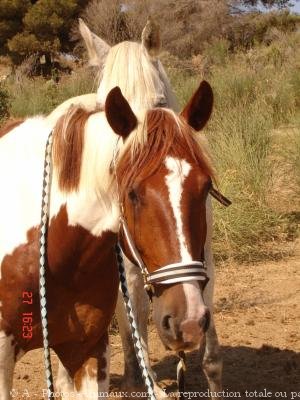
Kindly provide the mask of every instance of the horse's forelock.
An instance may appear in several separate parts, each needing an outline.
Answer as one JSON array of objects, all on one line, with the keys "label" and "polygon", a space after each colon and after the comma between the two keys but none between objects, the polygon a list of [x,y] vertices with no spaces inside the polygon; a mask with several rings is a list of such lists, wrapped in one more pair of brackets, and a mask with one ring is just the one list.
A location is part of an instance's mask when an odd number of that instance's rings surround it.
[{"label": "horse's forelock", "polygon": [[157,108],[147,112],[144,127],[144,132],[137,131],[130,139],[121,157],[118,166],[118,175],[120,178],[120,185],[121,195],[124,196],[126,189],[130,188],[136,180],[144,179],[157,171],[163,163],[167,155],[170,153],[174,156],[180,157],[185,156],[191,158],[198,164],[203,173],[215,180],[215,173],[209,155],[198,134],[180,117],[176,115],[173,111],[167,109]]}]

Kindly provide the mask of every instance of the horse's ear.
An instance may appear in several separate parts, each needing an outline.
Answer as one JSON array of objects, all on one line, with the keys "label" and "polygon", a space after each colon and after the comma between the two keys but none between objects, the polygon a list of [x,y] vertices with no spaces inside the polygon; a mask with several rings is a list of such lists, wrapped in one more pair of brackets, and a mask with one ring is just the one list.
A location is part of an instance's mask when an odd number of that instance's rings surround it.
[{"label": "horse's ear", "polygon": [[103,40],[100,38],[89,29],[82,19],[79,19],[79,30],[82,37],[86,46],[89,58],[89,63],[91,66],[95,66],[99,67],[104,63],[108,53],[111,47]]},{"label": "horse's ear", "polygon": [[150,56],[152,57],[156,57],[159,53],[161,49],[161,45],[160,30],[159,25],[155,23],[153,19],[149,17],[145,26],[142,32],[142,36],[141,37],[142,43],[147,50]]},{"label": "horse's ear", "polygon": [[105,111],[107,120],[113,130],[117,134],[121,136],[125,139],[137,126],[137,119],[131,108],[129,104],[123,95],[119,87],[116,87],[111,90],[107,96],[105,104]]},{"label": "horse's ear", "polygon": [[181,114],[185,119],[190,126],[191,126],[197,131],[201,130],[205,126],[209,119],[212,111],[213,105],[213,92],[210,84],[204,80],[200,83],[199,87],[181,113]]}]

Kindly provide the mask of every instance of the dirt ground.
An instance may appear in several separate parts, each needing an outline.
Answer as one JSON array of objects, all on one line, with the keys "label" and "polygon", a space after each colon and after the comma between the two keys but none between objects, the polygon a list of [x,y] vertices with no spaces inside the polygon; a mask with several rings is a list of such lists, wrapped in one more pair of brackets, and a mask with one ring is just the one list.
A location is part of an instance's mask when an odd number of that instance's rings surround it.
[{"label": "dirt ground", "polygon": [[[224,359],[224,383],[225,397],[285,399],[300,398],[300,247],[298,242],[294,252],[294,256],[277,262],[271,262],[254,265],[234,265],[218,266],[215,303],[215,317]],[[42,354],[39,350],[28,353],[17,365],[14,377],[14,398],[18,400],[29,398],[38,400],[43,399],[42,390],[45,386]],[[177,359],[171,352],[165,351],[157,336],[154,326],[150,326],[151,360],[162,387],[169,392],[176,391],[175,375]],[[195,397],[206,399],[207,384],[200,367],[200,357],[198,351],[188,355],[187,388],[189,392],[199,392]],[[118,335],[112,335],[111,390],[120,390],[123,361],[121,344]],[[57,366],[57,361],[54,356],[54,372]]]}]

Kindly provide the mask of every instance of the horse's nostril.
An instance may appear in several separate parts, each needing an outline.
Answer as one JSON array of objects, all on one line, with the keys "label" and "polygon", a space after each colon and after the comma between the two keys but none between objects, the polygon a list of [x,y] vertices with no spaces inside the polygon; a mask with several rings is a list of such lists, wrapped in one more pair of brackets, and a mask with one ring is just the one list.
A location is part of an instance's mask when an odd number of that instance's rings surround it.
[{"label": "horse's nostril", "polygon": [[204,314],[200,320],[199,321],[199,325],[201,329],[205,332],[208,330],[210,323],[210,311],[208,310],[206,310]]},{"label": "horse's nostril", "polygon": [[171,316],[169,315],[167,315],[163,317],[162,321],[162,325],[163,329],[168,330],[170,330],[170,322]]}]

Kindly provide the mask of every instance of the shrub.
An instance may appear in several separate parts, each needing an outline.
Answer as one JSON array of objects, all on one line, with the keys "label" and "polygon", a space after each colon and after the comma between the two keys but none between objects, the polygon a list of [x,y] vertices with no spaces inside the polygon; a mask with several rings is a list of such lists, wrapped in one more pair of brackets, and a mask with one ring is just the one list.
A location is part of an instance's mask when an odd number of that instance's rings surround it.
[{"label": "shrub", "polygon": [[277,38],[279,33],[291,33],[297,30],[297,26],[299,26],[300,20],[299,16],[291,14],[285,10],[285,11],[262,13],[248,13],[232,19],[232,23],[228,26],[225,34],[230,43],[231,50],[242,48],[249,48],[258,43],[263,43],[269,45],[273,40]]}]

